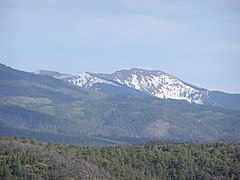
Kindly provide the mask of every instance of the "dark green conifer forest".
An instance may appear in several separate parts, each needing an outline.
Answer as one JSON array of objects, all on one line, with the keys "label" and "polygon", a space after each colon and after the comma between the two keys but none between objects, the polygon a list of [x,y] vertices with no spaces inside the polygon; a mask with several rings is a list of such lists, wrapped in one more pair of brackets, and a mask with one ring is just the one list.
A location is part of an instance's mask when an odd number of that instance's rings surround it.
[{"label": "dark green conifer forest", "polygon": [[232,144],[218,143],[196,144],[178,143],[152,142],[135,146],[112,146],[99,148],[93,147],[82,147],[71,145],[55,144],[50,142],[45,143],[34,140],[28,140],[25,136],[22,140],[17,137],[13,138],[9,138],[1,137],[0,142],[0,178],[3,179],[236,179],[240,179],[240,143]]}]

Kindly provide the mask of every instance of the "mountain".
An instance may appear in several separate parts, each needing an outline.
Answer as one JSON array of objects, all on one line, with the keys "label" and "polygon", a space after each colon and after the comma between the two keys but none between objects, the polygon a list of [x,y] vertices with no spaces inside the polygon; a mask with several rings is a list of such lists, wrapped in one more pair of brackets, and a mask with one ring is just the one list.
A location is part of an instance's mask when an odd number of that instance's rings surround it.
[{"label": "mountain", "polygon": [[129,70],[124,70],[118,71],[109,75],[100,75],[100,76],[108,78],[120,83],[141,91],[147,94],[161,98],[176,99],[181,100],[185,100],[189,102],[193,102],[199,104],[203,104],[203,103],[209,92],[208,90],[194,86],[190,84],[184,82],[179,79],[161,71],[155,71],[133,68]]},{"label": "mountain", "polygon": [[[50,75],[35,74],[17,70],[0,64],[0,136],[13,136],[18,135],[20,138],[26,135],[30,138],[61,143],[77,144],[87,146],[125,145],[138,143],[156,139],[165,141],[169,140],[178,141],[201,142],[213,142],[217,141],[232,142],[240,142],[240,112],[232,110],[200,105],[183,101],[168,99],[162,99],[154,96],[130,93],[118,94],[111,95],[100,92],[96,92],[90,89],[74,85],[65,80],[55,78]],[[98,75],[85,74],[86,79],[88,80],[85,84],[90,87],[92,78],[96,82],[99,78],[109,82],[113,86],[118,85],[116,81],[109,80]]]},{"label": "mountain", "polygon": [[75,103],[79,104],[94,101],[107,96],[105,94],[89,91],[83,88],[69,84],[48,75],[41,75],[22,71],[14,69],[3,64],[0,64],[0,135],[9,136],[19,135],[20,137],[27,135],[30,137],[45,141],[53,141],[61,143],[70,142],[84,145],[111,144],[111,142],[107,141],[103,138],[102,139],[87,135],[81,132],[76,134],[72,133],[65,133],[71,131],[76,124],[72,123],[73,117],[69,118],[69,113],[64,112],[66,107],[70,106]]},{"label": "mountain", "polygon": [[129,87],[115,81],[109,79],[101,78],[92,73],[84,72],[83,73],[79,73],[74,75],[67,75],[69,74],[61,75],[56,75],[54,76],[55,78],[64,80],[73,84],[84,88],[89,89],[96,91],[98,91],[112,95],[121,94],[129,94],[142,95],[144,94],[140,91]]},{"label": "mountain", "polygon": [[17,70],[13,69],[12,68],[2,64],[0,64],[0,80],[1,84],[0,89],[0,97],[25,96],[29,96],[35,98],[43,97],[48,98],[52,100],[56,100],[58,102],[66,102],[84,98],[89,97],[90,92],[85,89],[75,86],[66,83],[62,81],[47,75],[41,76],[35,74]]},{"label": "mountain", "polygon": [[[178,79],[163,72],[159,71],[151,71],[133,68],[129,70],[124,70],[118,71],[112,74],[103,74],[85,73],[81,73],[74,75],[59,75],[53,76],[58,79],[62,79],[71,83],[78,86],[99,91],[107,93],[105,89],[112,87],[118,87],[119,91],[118,92],[122,94],[127,93],[132,93],[141,92],[148,95],[155,96],[159,98],[166,98],[171,99],[186,100],[189,102],[193,102],[198,104],[202,104],[206,98],[209,92],[208,90],[191,85],[184,82]],[[107,88],[99,88],[99,86],[104,86]],[[112,95],[114,91],[110,91]],[[112,89],[114,90],[118,88]]]},{"label": "mountain", "polygon": [[109,94],[122,94],[126,93],[130,94],[133,93],[138,94],[141,92],[145,94],[157,97],[163,99],[169,99],[184,100],[193,103],[213,106],[231,109],[240,110],[240,94],[231,94],[220,92],[207,90],[185,82],[179,79],[164,72],[156,70],[146,70],[135,68],[128,70],[121,70],[111,74],[80,73],[76,75],[60,75],[54,76],[55,78],[62,79],[78,86],[86,88],[91,89]]},{"label": "mountain", "polygon": [[84,72],[76,74],[63,74],[53,71],[42,70],[34,72],[34,74],[41,75],[47,75],[64,81],[89,90],[102,92],[110,95],[125,94],[144,95],[144,93],[138,90],[134,89],[122,84],[112,80],[98,77],[95,73]]}]

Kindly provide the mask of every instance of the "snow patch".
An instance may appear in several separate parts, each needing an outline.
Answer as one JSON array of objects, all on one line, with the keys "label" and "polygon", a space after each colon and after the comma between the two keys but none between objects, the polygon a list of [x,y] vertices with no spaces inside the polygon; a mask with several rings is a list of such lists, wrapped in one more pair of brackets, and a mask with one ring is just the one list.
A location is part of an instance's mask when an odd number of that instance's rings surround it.
[{"label": "snow patch", "polygon": [[87,87],[89,88],[93,86],[98,83],[100,83],[109,84],[115,86],[119,86],[118,84],[110,81],[93,76],[88,73],[84,72],[79,73],[74,75],[64,75],[56,77],[56,78],[60,79],[64,79],[73,84],[81,87]]},{"label": "snow patch", "polygon": [[140,74],[139,71],[136,75],[134,71],[132,74],[125,76],[118,76],[118,74],[117,73],[115,78],[113,79],[120,83],[136,89],[157,97],[160,98],[167,98],[172,99],[185,100],[192,103],[193,102],[199,104],[203,104],[204,100],[204,96],[205,98],[209,92],[207,90],[203,91],[198,90],[188,85],[187,85],[182,81],[176,78],[161,72],[153,73],[147,73],[143,71],[142,70]]}]

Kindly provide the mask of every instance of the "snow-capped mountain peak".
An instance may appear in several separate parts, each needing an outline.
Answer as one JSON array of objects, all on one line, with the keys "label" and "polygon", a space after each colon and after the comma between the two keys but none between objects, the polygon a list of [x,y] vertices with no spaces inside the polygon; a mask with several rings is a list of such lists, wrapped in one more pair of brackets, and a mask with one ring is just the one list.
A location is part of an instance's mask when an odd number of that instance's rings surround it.
[{"label": "snow-capped mountain peak", "polygon": [[110,77],[114,80],[120,83],[154,96],[161,98],[165,98],[176,99],[186,100],[189,102],[193,102],[201,105],[208,94],[208,90],[202,89],[184,82],[179,79],[161,71],[157,71],[145,70],[136,68],[132,68],[129,70],[124,70],[118,71],[114,73],[109,76]]},{"label": "snow-capped mountain peak", "polygon": [[98,83],[109,84],[113,85],[114,86],[118,86],[118,84],[114,82],[109,81],[95,76],[93,74],[85,72],[83,72],[76,74],[72,75],[68,75],[54,76],[58,79],[62,79],[66,80],[71,83],[78,86],[83,87],[90,88],[96,84]]},{"label": "snow-capped mountain peak", "polygon": [[185,100],[192,103],[203,104],[208,95],[210,91],[198,87],[185,82],[179,79],[164,72],[156,70],[147,70],[136,68],[132,68],[127,70],[121,70],[111,74],[97,74],[85,72],[80,73],[71,75],[72,74],[63,74],[54,76],[55,78],[64,80],[75,85],[97,91],[107,92],[112,91],[110,92],[116,91],[119,93],[124,93],[128,92],[133,93],[139,92],[160,98],[164,98],[181,100]]}]

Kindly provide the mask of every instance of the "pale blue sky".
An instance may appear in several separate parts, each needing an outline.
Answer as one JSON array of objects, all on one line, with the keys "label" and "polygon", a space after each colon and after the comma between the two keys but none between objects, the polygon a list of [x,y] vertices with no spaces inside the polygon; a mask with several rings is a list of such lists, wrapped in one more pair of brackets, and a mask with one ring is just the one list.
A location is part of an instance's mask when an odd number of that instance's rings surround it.
[{"label": "pale blue sky", "polygon": [[0,0],[0,62],[18,69],[29,71],[35,71],[41,69],[55,70],[66,73],[74,73],[84,71],[110,73],[121,69],[135,67],[149,69],[161,70],[178,77],[187,82],[212,90],[240,93],[240,0],[205,0],[201,1],[183,0],[69,0]]}]

